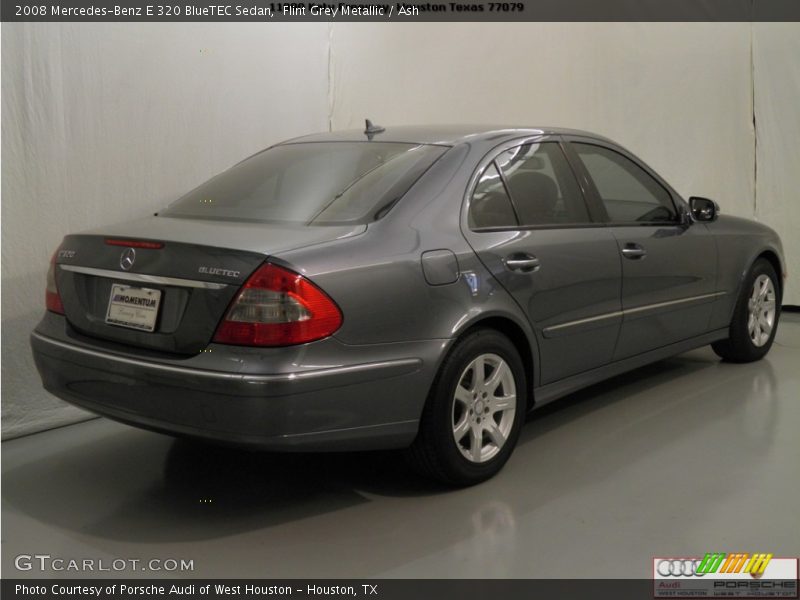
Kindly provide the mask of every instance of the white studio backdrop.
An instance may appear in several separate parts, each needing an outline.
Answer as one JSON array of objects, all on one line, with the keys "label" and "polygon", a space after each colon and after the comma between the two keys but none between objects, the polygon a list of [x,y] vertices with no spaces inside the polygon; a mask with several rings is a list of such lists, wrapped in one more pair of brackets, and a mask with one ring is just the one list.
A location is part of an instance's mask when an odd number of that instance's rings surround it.
[{"label": "white studio backdrop", "polygon": [[65,404],[42,390],[28,346],[28,335],[42,314],[45,273],[51,254],[65,234],[149,214],[238,160],[282,139],[328,128],[328,25],[324,23],[270,26],[255,24],[16,24],[2,23],[2,434],[10,437],[88,417],[88,413]]},{"label": "white studio backdrop", "polygon": [[370,28],[347,24],[333,28],[334,129],[356,126],[364,113],[380,116],[380,121],[433,123],[453,121],[562,126],[592,131],[609,137],[630,149],[669,181],[682,195],[704,195],[718,199],[726,212],[752,216],[754,146],[749,23],[457,23],[445,25],[430,23],[407,28],[381,24]]},{"label": "white studio backdrop", "polygon": [[[3,437],[8,438],[87,417],[42,391],[29,353],[27,336],[42,314],[44,279],[50,255],[64,234],[149,213],[213,174],[272,142],[309,132],[362,126],[366,116],[383,125],[460,122],[567,126],[601,132],[628,147],[668,179],[684,196],[703,195],[717,199],[726,213],[760,219],[778,229],[784,241],[790,272],[800,272],[800,244],[791,236],[800,223],[794,181],[800,162],[797,142],[800,132],[800,25],[732,23],[554,23],[320,24],[171,24],[2,24],[2,313]],[[800,304],[800,286],[789,280],[785,302]]]},{"label": "white studio backdrop", "polygon": [[756,189],[753,217],[773,227],[780,235],[783,242],[789,276],[784,297],[784,304],[800,305],[800,23],[758,23],[754,25],[753,37],[755,117],[757,136]]}]

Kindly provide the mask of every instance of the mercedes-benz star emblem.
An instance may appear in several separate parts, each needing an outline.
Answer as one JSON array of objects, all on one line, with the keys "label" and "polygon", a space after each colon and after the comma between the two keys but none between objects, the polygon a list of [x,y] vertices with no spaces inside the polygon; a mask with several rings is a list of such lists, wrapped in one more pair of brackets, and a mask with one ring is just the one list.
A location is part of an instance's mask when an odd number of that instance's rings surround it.
[{"label": "mercedes-benz star emblem", "polygon": [[128,248],[123,251],[120,257],[119,263],[121,268],[126,271],[131,269],[135,261],[136,255],[134,248]]}]

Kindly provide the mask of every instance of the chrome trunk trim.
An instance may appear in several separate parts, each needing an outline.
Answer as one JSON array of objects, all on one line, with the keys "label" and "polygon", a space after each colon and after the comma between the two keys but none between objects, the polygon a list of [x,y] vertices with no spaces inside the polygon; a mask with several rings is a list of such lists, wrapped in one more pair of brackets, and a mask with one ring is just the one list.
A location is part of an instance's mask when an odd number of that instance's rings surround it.
[{"label": "chrome trunk trim", "polygon": [[57,266],[66,271],[99,277],[110,278],[120,280],[170,286],[209,289],[217,290],[227,288],[228,284],[169,277],[136,273],[126,272],[62,264]]}]

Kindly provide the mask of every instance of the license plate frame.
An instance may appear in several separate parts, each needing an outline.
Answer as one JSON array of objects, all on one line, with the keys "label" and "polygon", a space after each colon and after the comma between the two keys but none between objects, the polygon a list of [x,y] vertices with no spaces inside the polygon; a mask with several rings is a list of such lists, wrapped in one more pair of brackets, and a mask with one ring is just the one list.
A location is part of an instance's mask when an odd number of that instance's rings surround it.
[{"label": "license plate frame", "polygon": [[155,332],[162,296],[162,291],[157,289],[114,283],[111,287],[105,320],[106,324],[149,333]]}]

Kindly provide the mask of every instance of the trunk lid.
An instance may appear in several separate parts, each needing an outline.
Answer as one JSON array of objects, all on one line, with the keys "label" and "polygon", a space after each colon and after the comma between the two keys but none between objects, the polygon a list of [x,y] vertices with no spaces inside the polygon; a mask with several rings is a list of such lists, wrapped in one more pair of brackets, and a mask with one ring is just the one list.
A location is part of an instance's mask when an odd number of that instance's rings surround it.
[{"label": "trunk lid", "polygon": [[[151,217],[145,219],[65,237],[56,256],[56,281],[67,319],[74,328],[83,334],[132,346],[178,354],[195,355],[206,348],[227,308],[247,278],[266,258],[286,251],[356,235],[365,231],[366,225],[316,226],[232,222],[177,218]],[[146,327],[153,327],[152,332],[107,322],[119,319],[120,297],[126,302],[137,296],[155,297],[155,306],[148,308],[122,305],[123,315],[132,310],[140,315],[122,322],[138,322],[142,314],[148,313]],[[137,247],[136,242],[157,242],[161,247]],[[113,291],[115,299],[114,313],[109,313]]]}]

